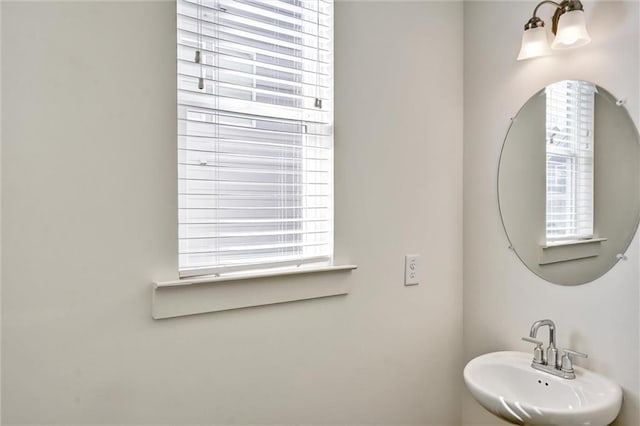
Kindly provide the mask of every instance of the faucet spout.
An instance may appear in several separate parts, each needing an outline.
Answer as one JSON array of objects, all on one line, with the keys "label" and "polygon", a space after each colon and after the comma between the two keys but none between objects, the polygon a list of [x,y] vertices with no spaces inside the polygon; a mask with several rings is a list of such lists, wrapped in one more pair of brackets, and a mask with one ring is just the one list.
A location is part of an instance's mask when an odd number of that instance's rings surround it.
[{"label": "faucet spout", "polygon": [[550,346],[555,347],[555,325],[553,321],[549,319],[545,319],[543,320],[539,320],[533,323],[530,332],[530,337],[535,339],[537,332],[540,327],[547,326],[549,327],[549,342]]}]

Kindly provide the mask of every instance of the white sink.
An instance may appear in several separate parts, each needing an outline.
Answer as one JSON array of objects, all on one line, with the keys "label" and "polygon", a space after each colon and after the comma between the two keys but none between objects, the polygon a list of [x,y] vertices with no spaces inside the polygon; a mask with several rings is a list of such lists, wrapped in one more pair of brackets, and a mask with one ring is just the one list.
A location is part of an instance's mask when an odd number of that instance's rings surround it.
[{"label": "white sink", "polygon": [[565,379],[535,370],[531,367],[532,355],[528,353],[505,351],[485,354],[470,361],[464,369],[464,380],[473,397],[486,409],[497,416],[513,424],[540,426],[608,426],[618,415],[622,401],[622,392],[620,386],[605,377],[574,365],[576,378],[571,380]]}]

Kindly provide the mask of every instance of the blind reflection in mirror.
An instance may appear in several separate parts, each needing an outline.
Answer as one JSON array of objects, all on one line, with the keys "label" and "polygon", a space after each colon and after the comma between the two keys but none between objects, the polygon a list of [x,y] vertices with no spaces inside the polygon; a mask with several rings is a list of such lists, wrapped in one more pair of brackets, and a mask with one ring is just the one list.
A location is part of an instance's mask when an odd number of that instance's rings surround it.
[{"label": "blind reflection in mirror", "polygon": [[565,241],[589,239],[593,237],[594,183],[594,102],[596,88],[594,84],[583,81],[571,81],[565,80],[546,86],[546,238],[548,243],[557,243]]}]

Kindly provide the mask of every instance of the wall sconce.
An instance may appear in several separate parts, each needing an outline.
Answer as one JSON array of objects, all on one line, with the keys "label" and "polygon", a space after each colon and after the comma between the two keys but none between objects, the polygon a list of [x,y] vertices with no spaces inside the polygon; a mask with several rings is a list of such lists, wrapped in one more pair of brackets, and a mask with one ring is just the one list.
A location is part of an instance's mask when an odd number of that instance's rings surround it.
[{"label": "wall sconce", "polygon": [[536,16],[539,7],[546,3],[553,4],[556,8],[555,12],[552,18],[552,31],[555,37],[551,45],[552,49],[564,49],[577,47],[585,45],[589,43],[591,39],[586,29],[583,5],[579,0],[563,0],[560,4],[550,0],[546,0],[541,2],[535,7],[532,18],[525,24],[521,47],[517,60],[521,60],[550,55],[552,52],[549,46],[543,20]]}]

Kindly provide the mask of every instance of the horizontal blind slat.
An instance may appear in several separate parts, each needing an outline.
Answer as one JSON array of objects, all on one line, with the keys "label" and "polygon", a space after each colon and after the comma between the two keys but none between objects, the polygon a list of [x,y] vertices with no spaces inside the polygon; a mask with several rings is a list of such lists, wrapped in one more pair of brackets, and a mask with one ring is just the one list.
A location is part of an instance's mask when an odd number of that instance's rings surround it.
[{"label": "horizontal blind slat", "polygon": [[[229,74],[227,80],[231,81],[235,78],[238,81],[245,81],[250,78],[256,78],[255,74],[250,72],[244,67],[230,68],[229,66],[204,64],[200,68],[199,64],[193,63],[194,52],[188,52],[193,54],[188,59],[186,55],[178,58],[178,74],[198,78],[203,69],[205,78],[212,79],[214,74]],[[270,83],[274,85],[282,85],[286,87],[290,90],[297,90],[304,94],[314,92],[319,89],[323,92],[327,92],[330,87],[322,84],[318,84],[314,81],[306,82],[300,78],[293,81],[282,77],[278,78],[276,73],[269,75],[261,75],[257,77],[261,82]],[[285,72],[276,68],[273,67],[273,70]]]},{"label": "horizontal blind slat", "polygon": [[277,0],[262,1],[244,0],[203,0],[199,2],[198,0],[184,0],[184,2],[202,6],[204,8],[215,10],[219,10],[229,4],[238,4],[251,5],[256,8],[279,15],[288,16],[309,16],[308,21],[314,22],[318,15],[327,19],[330,18],[332,9],[332,1],[322,0],[318,2],[314,0],[304,0],[296,5],[289,2],[284,2]]},{"label": "horizontal blind slat", "polygon": [[[214,93],[201,93],[196,90],[198,80],[194,80],[194,90],[189,90],[181,89],[178,95],[178,102],[204,108],[215,108],[215,103],[219,104],[217,109],[231,114],[234,113],[240,114],[249,109],[256,115],[267,117],[276,117],[285,120],[295,120],[309,122],[330,122],[330,116],[331,112],[326,109],[318,110],[307,103],[302,107],[297,108],[286,106],[281,106],[263,102],[253,102],[249,100],[238,99],[228,96],[212,96]],[[327,108],[333,105],[329,102],[326,103]]]},{"label": "horizontal blind slat", "polygon": [[[283,38],[283,33],[268,35],[259,33],[256,28],[251,28],[234,26],[232,21],[226,20],[223,18],[218,19],[219,23],[215,23],[208,21],[200,21],[196,18],[178,11],[177,16],[178,27],[180,30],[194,32],[194,28],[199,25],[201,29],[201,34],[210,38],[219,38],[227,40],[235,40],[241,42],[241,44],[250,45],[263,48],[270,47],[289,52],[315,52],[319,50],[322,52],[329,53],[330,40],[321,38],[318,45],[311,45],[309,41],[310,37],[306,37],[301,33],[299,39]],[[305,56],[311,59],[311,56]]]},{"label": "horizontal blind slat", "polygon": [[331,57],[322,52],[305,49],[297,51],[277,49],[273,46],[250,46],[237,39],[205,36],[201,36],[196,32],[185,29],[181,29],[178,34],[178,52],[182,59],[188,59],[187,53],[190,49],[194,51],[201,51],[203,56],[203,63],[208,65],[223,64],[248,64],[290,72],[309,73],[308,77],[312,77],[311,73],[318,73],[325,78],[330,75],[330,63]]},{"label": "horizontal blind slat", "polygon": [[212,274],[218,274],[267,269],[271,269],[292,266],[299,266],[317,263],[322,263],[327,262],[331,259],[330,254],[319,255],[302,258],[289,256],[280,256],[273,258],[268,258],[254,259],[252,263],[233,262],[229,262],[224,266],[212,267],[207,265],[207,263],[189,262],[182,256],[179,257],[180,264],[188,264],[193,265],[187,268],[182,268],[179,273],[181,278]]},{"label": "horizontal blind slat", "polygon": [[[287,34],[291,38],[302,38],[306,36],[319,37],[324,40],[330,40],[329,28],[322,20],[313,22],[284,15],[256,13],[260,9],[248,7],[239,2],[232,2],[219,9],[201,7],[202,13],[202,21],[209,24],[226,27],[237,27],[257,30],[267,30],[273,33],[272,38],[278,38]],[[179,16],[186,16],[197,20],[199,6],[186,1],[178,12]],[[274,37],[277,33],[279,37]]]}]

